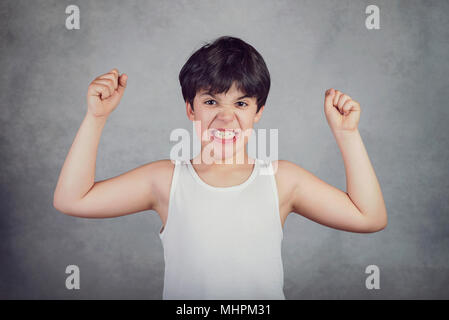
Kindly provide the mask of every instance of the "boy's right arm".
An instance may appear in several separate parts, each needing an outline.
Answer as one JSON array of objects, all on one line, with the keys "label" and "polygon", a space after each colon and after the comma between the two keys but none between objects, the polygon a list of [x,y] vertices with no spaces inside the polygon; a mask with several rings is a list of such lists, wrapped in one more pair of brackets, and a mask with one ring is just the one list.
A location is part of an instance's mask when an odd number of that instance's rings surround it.
[{"label": "boy's right arm", "polygon": [[79,217],[92,218],[106,218],[119,216],[146,210],[152,210],[157,200],[157,193],[155,188],[157,172],[161,167],[162,160],[146,164],[115,177],[105,180],[95,182],[95,169],[98,146],[103,128],[109,115],[118,105],[126,87],[127,77],[124,73],[120,77],[117,69],[113,69],[109,73],[99,76],[89,85],[87,97],[88,109],[85,117],[78,131],[64,163],[54,193],[53,204],[55,208],[66,214]]}]

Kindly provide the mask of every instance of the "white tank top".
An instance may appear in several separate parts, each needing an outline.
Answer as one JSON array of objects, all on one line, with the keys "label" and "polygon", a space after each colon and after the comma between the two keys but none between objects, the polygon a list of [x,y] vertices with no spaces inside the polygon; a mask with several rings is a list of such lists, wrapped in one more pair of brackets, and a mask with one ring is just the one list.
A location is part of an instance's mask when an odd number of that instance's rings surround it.
[{"label": "white tank top", "polygon": [[284,278],[281,248],[283,233],[279,212],[278,195],[272,162],[256,159],[251,176],[242,184],[229,187],[215,187],[208,184],[201,179],[189,160],[176,160],[170,191],[167,222],[159,236],[163,245],[165,265],[163,299],[285,299],[283,290]]}]

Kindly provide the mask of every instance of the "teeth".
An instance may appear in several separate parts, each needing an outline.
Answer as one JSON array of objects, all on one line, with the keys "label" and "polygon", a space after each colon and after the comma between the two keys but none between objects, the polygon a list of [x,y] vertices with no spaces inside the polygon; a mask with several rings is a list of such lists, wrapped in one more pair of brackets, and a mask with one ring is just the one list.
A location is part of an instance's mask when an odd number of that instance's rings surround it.
[{"label": "teeth", "polygon": [[235,132],[226,130],[225,132],[217,130],[214,132],[214,136],[220,139],[230,139],[234,137],[235,136]]}]

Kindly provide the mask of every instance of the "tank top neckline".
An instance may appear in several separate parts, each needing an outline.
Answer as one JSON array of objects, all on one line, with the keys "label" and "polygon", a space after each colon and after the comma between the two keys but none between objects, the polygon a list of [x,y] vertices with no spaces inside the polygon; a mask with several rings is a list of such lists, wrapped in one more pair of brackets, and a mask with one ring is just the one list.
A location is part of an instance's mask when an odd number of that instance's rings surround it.
[{"label": "tank top neckline", "polygon": [[257,175],[259,168],[259,159],[254,159],[254,163],[252,172],[248,179],[246,180],[242,183],[237,185],[226,187],[218,187],[210,185],[201,179],[192,164],[190,159],[185,161],[190,172],[193,177],[199,184],[208,189],[215,191],[233,191],[240,190],[246,187],[247,186],[254,180]]}]

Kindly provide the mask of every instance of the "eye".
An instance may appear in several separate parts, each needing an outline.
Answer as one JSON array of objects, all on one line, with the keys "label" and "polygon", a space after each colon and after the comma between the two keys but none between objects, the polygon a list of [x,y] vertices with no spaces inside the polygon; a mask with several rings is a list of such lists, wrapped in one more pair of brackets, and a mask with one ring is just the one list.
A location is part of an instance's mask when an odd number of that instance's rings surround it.
[{"label": "eye", "polygon": [[207,103],[213,101],[215,102],[215,100],[208,100],[204,102],[205,104],[210,105],[212,104]]},{"label": "eye", "polygon": [[[248,106],[248,104],[246,102],[240,101],[236,103],[241,105],[238,105],[239,107],[244,108]],[[216,104],[216,101],[214,100],[208,100],[204,102],[207,105],[212,105]],[[213,102],[215,103],[212,103]]]}]

